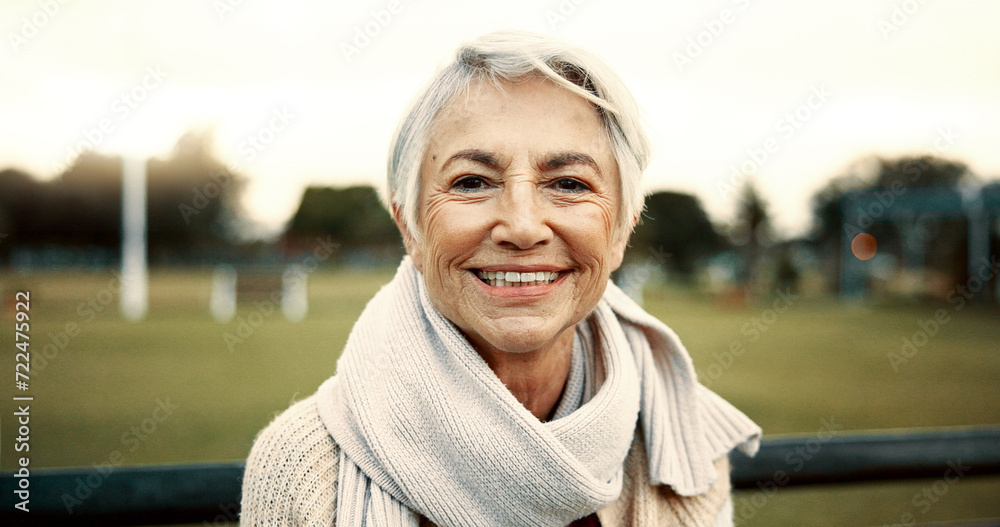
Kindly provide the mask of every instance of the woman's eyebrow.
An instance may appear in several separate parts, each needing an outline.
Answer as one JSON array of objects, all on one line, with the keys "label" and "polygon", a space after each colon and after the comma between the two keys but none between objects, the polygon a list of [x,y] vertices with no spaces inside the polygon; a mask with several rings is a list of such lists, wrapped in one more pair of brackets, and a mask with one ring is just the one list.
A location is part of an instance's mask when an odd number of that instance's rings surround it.
[{"label": "woman's eyebrow", "polygon": [[585,153],[572,151],[566,152],[558,152],[548,157],[543,164],[544,169],[549,170],[555,170],[569,165],[578,164],[588,165],[600,175],[601,171],[593,157]]},{"label": "woman's eyebrow", "polygon": [[450,157],[442,166],[442,170],[446,169],[453,161],[460,160],[466,160],[474,162],[495,170],[501,170],[501,165],[496,155],[490,152],[478,149],[467,149],[458,152]]}]

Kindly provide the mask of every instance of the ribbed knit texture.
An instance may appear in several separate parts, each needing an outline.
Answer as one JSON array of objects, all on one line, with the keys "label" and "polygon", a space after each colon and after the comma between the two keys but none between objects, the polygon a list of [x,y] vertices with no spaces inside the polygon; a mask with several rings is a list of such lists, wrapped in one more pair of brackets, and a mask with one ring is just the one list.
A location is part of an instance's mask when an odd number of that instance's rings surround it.
[{"label": "ribbed knit texture", "polygon": [[[291,527],[332,526],[340,512],[335,500],[338,489],[338,462],[340,451],[320,419],[315,394],[292,406],[266,427],[258,436],[247,460],[242,492],[243,497],[240,524],[244,527]],[[623,487],[620,498],[597,512],[602,527],[703,527],[732,525],[732,512],[724,509],[730,494],[728,457],[723,456],[714,463],[719,478],[707,493],[691,497],[679,496],[668,487],[649,482],[648,465],[642,433],[637,433],[625,462]],[[420,525],[431,525],[426,520]]]},{"label": "ribbed knit texture", "polygon": [[337,501],[351,513],[338,517],[337,527],[377,526],[382,516],[403,521],[386,525],[417,527],[418,512],[441,527],[491,525],[561,527],[604,506],[619,496],[623,476],[623,463],[631,444],[639,409],[639,386],[633,358],[617,324],[601,324],[616,319],[607,304],[596,307],[595,323],[606,340],[598,355],[607,373],[601,388],[586,404],[562,418],[542,424],[510,392],[458,330],[432,306],[422,276],[406,258],[393,281],[375,296],[358,319],[338,364],[336,374],[317,391],[320,415],[341,450],[341,475]]},{"label": "ribbed knit texture", "polygon": [[642,385],[640,418],[649,450],[649,471],[652,482],[669,485],[680,495],[691,496],[706,492],[715,480],[713,462],[737,446],[748,455],[753,456],[759,447],[760,428],[746,416],[723,399],[698,383],[691,358],[675,333],[663,323],[645,311],[613,284],[609,284],[599,306],[606,303],[613,309],[633,351]]},{"label": "ribbed knit texture", "polygon": [[334,515],[339,463],[339,450],[320,419],[314,395],[291,406],[259,434],[247,459],[242,487],[241,524],[264,526],[331,526]]},{"label": "ribbed knit texture", "polygon": [[638,431],[626,462],[626,475],[622,492],[623,497],[597,512],[602,527],[648,527],[656,526],[715,527],[732,525],[732,511],[723,509],[730,502],[729,460],[726,456],[719,457],[712,465],[719,478],[706,492],[692,496],[681,496],[668,486],[652,484],[648,470],[647,452],[641,435]]},{"label": "ribbed knit texture", "polygon": [[[760,431],[745,415],[696,382],[692,361],[673,332],[641,309],[611,283],[592,315],[578,326],[571,375],[553,421],[540,423],[510,393],[454,326],[431,306],[422,277],[406,257],[392,282],[375,296],[356,323],[338,365],[338,373],[319,388],[315,404],[322,422],[340,449],[337,470],[337,526],[392,525],[418,526],[422,515],[441,527],[464,525],[528,525],[560,527],[600,509],[602,525],[623,518],[634,518],[620,525],[712,525],[728,499],[728,473],[717,464],[737,445],[753,454]],[[661,490],[649,503],[675,504],[654,514],[644,501],[647,487]],[[253,449],[264,448],[266,430]]]}]

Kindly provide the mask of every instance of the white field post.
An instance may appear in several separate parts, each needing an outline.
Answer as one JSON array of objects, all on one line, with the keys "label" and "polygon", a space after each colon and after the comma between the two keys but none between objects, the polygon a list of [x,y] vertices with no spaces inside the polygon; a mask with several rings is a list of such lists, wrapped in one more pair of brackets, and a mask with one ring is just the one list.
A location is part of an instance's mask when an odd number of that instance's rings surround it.
[{"label": "white field post", "polygon": [[[982,185],[963,190],[962,197],[963,208],[968,220],[968,262],[967,272],[970,279],[974,277],[981,279],[980,273],[983,265],[989,266],[990,233],[989,216],[985,209],[984,197],[982,190]],[[984,285],[988,287],[989,278]],[[984,292],[983,297],[989,296]]]},{"label": "white field post", "polygon": [[134,321],[141,320],[146,314],[148,306],[147,233],[146,216],[147,201],[146,194],[146,159],[123,158],[122,187],[122,207],[121,300],[120,304],[122,313],[127,320]]},{"label": "white field post", "polygon": [[210,301],[210,310],[213,318],[220,323],[226,323],[231,321],[236,311],[237,301],[237,274],[235,268],[230,265],[222,264],[215,267],[212,277],[212,285]]},{"label": "white field post", "polygon": [[307,275],[300,265],[290,265],[284,272],[282,278],[282,292],[281,305],[282,311],[288,321],[298,322],[304,319],[308,312],[308,298]]}]

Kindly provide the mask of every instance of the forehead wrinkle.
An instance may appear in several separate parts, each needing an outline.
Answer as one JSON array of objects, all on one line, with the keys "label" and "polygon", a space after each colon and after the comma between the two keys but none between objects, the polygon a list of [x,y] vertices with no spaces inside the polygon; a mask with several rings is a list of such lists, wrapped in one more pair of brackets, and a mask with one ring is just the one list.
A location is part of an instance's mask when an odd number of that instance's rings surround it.
[{"label": "forehead wrinkle", "polygon": [[577,164],[589,166],[599,174],[603,173],[602,172],[596,160],[590,155],[583,152],[572,151],[558,152],[551,155],[544,159],[541,166],[544,170],[556,170],[563,167]]},{"label": "forehead wrinkle", "polygon": [[500,170],[502,167],[497,155],[491,152],[479,149],[465,149],[451,156],[442,166],[442,170],[446,169],[453,161],[462,160],[466,160],[483,165],[494,170]]}]

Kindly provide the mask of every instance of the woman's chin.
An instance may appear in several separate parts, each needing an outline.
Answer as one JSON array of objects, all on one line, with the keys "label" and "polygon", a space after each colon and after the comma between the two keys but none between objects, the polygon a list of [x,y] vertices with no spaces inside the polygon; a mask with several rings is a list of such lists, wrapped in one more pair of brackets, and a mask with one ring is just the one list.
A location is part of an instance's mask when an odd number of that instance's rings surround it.
[{"label": "woman's chin", "polygon": [[[485,342],[492,350],[513,354],[526,354],[549,348],[559,341],[561,335],[567,331],[549,327],[531,327],[524,324],[513,324],[508,327],[502,325],[498,328],[494,328],[485,335]],[[572,334],[572,326],[567,333]]]}]

